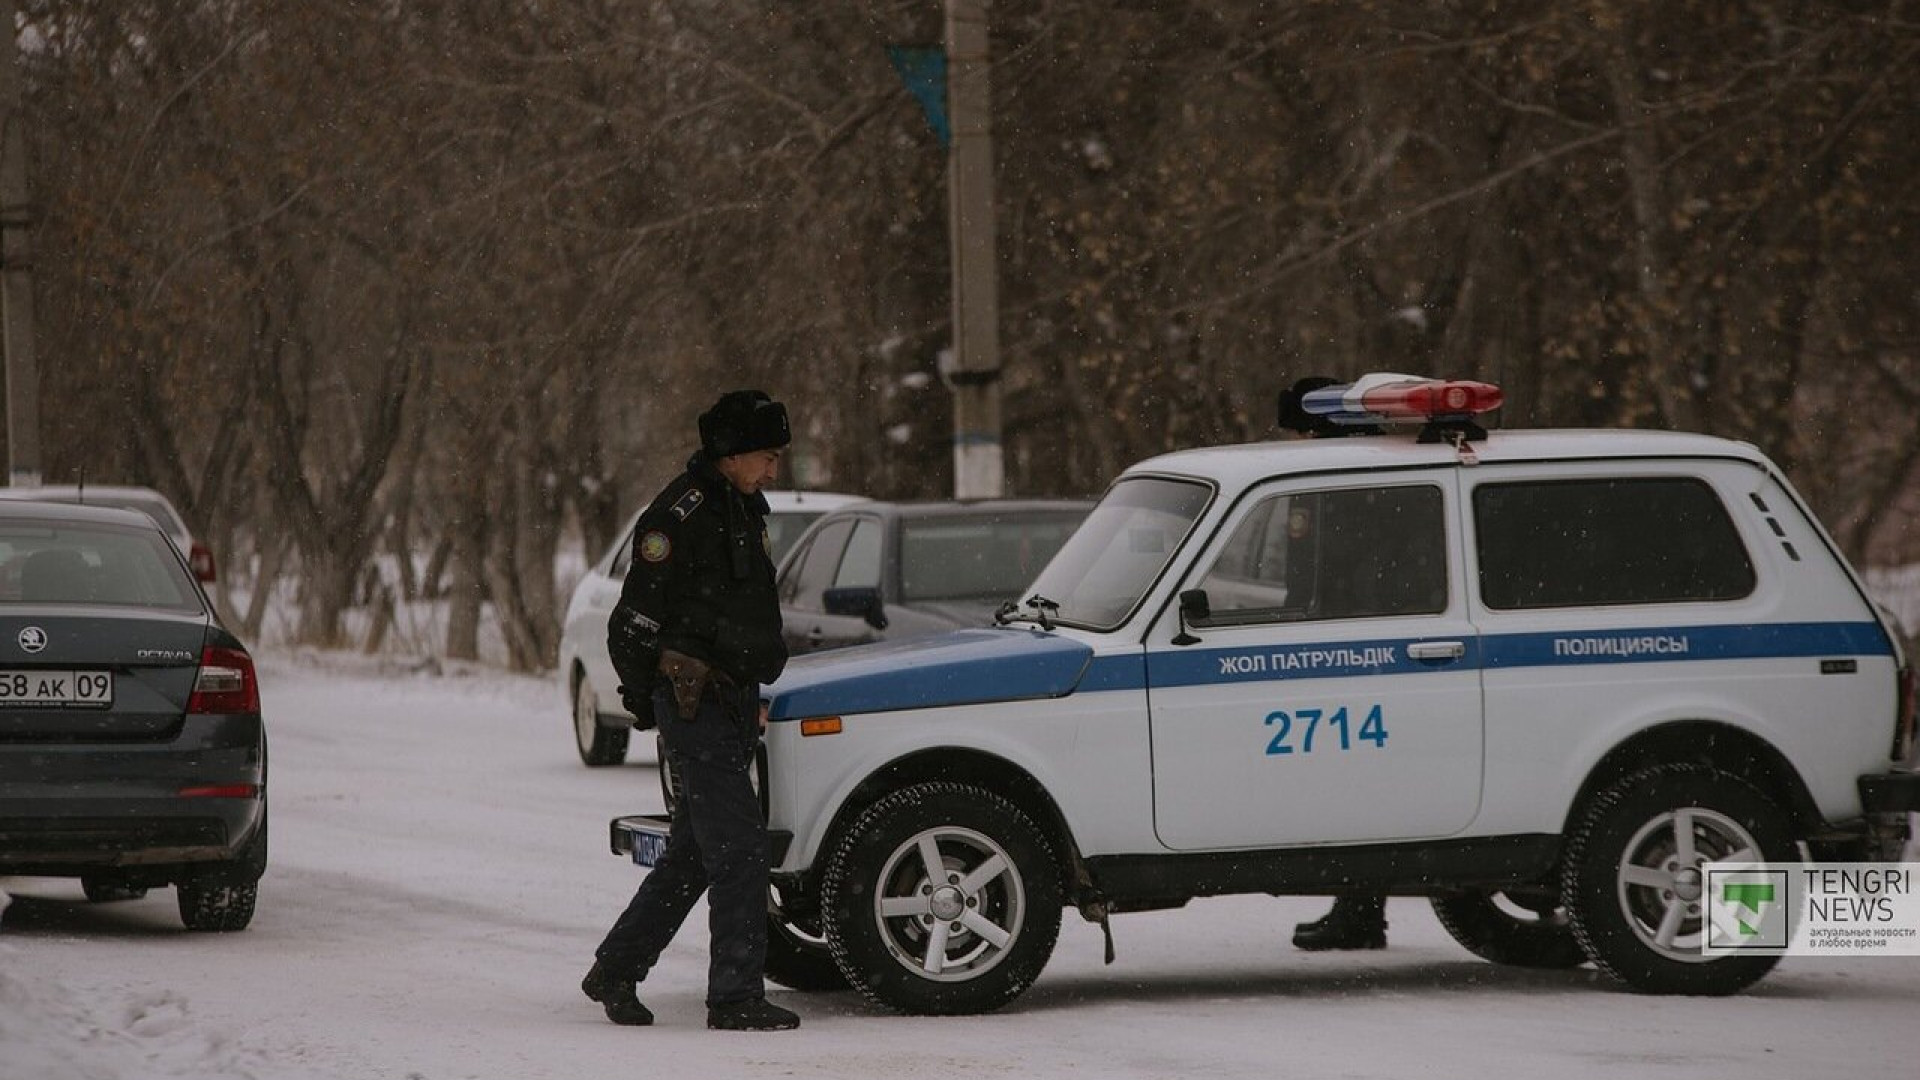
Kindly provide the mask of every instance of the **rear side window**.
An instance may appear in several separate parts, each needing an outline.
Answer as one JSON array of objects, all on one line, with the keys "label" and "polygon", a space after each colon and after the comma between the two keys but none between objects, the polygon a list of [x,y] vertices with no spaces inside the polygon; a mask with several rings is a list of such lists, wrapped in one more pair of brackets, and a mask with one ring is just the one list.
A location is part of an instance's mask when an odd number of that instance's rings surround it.
[{"label": "rear side window", "polygon": [[107,526],[8,522],[0,525],[0,604],[59,605],[111,605],[200,612],[198,593],[168,541],[156,531]]},{"label": "rear side window", "polygon": [[1722,502],[1706,482],[1689,478],[1627,478],[1589,481],[1524,482],[1480,485],[1474,497],[1480,584],[1484,603],[1495,610],[1735,600],[1750,595],[1755,587],[1754,567]]}]

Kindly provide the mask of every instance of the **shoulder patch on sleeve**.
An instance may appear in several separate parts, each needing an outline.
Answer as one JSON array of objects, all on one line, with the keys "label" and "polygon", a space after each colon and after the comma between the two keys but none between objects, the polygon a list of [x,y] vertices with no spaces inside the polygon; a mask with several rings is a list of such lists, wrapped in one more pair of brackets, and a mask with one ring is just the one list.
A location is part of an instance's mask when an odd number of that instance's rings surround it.
[{"label": "shoulder patch on sleeve", "polygon": [[671,541],[664,532],[654,529],[644,533],[640,540],[638,553],[642,560],[649,563],[659,563],[665,561],[671,553]]},{"label": "shoulder patch on sleeve", "polygon": [[685,521],[697,507],[701,505],[704,500],[704,494],[697,488],[691,488],[671,507],[671,511],[679,521]]}]

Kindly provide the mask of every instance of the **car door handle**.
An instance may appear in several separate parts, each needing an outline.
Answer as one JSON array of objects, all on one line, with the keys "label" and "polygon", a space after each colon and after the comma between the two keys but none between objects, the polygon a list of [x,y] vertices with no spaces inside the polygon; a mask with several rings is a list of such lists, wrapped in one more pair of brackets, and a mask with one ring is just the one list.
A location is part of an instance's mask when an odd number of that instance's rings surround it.
[{"label": "car door handle", "polygon": [[1465,653],[1465,643],[1460,641],[1432,641],[1412,643],[1407,648],[1408,657],[1416,660],[1429,661],[1450,660],[1462,658]]},{"label": "car door handle", "polygon": [[826,636],[823,627],[816,625],[808,631],[806,636],[809,642],[816,643],[822,640]]}]

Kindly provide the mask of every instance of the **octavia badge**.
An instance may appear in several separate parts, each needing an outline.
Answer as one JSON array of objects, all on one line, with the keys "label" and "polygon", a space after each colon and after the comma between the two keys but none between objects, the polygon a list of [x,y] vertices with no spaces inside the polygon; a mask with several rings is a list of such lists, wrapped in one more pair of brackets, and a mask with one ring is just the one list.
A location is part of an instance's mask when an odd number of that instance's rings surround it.
[{"label": "octavia badge", "polygon": [[48,638],[46,632],[38,626],[28,626],[20,631],[17,639],[20,646],[27,653],[39,653],[48,645]]}]

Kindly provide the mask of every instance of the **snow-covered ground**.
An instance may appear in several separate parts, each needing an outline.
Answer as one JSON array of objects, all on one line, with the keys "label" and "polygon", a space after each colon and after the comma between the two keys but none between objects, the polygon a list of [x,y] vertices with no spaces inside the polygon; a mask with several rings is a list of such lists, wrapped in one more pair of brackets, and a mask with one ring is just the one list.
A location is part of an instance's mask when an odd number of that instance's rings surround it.
[{"label": "snow-covered ground", "polygon": [[268,653],[262,676],[273,750],[273,857],[253,929],[236,935],[191,935],[180,929],[170,889],[134,902],[90,906],[71,882],[21,878],[0,882],[14,901],[0,916],[0,1080],[317,1080],[323,1078],[586,1080],[615,1076],[892,1078],[1365,1077],[1699,1077],[1912,1076],[1920,1065],[1920,959],[1789,960],[1752,992],[1724,1001],[1642,997],[1618,991],[1589,970],[1548,974],[1492,967],[1452,944],[1422,901],[1391,901],[1391,949],[1366,955],[1301,955],[1286,944],[1291,924],[1324,908],[1318,899],[1223,898],[1115,920],[1118,963],[1102,966],[1100,933],[1070,914],[1052,964],[1032,990],[1002,1014],[931,1020],[880,1015],[852,994],[773,994],[806,1018],[797,1033],[728,1035],[704,1030],[705,918],[698,910],[642,993],[661,1019],[654,1029],[614,1028],[576,989],[600,934],[628,897],[640,871],[606,852],[606,819],[659,806],[652,764],[588,771],[573,754],[564,702],[553,683],[457,666],[432,676],[361,658]]}]

